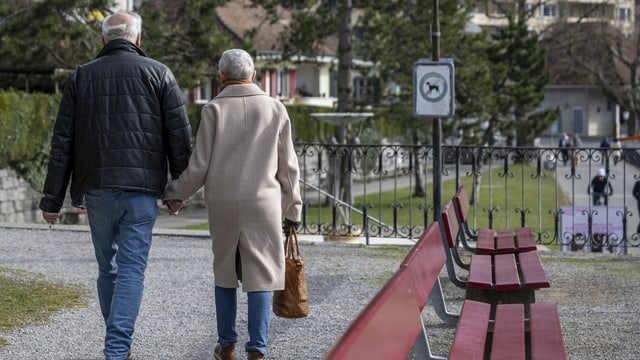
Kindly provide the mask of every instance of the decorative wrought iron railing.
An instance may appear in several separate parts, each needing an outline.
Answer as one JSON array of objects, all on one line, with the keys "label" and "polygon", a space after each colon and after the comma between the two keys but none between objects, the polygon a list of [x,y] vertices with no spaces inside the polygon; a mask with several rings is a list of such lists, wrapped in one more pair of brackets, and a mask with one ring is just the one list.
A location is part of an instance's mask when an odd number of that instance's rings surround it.
[{"label": "decorative wrought iron railing", "polygon": [[[442,200],[452,199],[458,186],[464,186],[471,200],[469,219],[472,228],[531,227],[536,235],[538,243],[573,250],[599,251],[626,253],[629,247],[640,247],[639,202],[633,195],[634,184],[639,179],[640,154],[636,148],[613,149],[585,148],[567,150],[554,147],[533,147],[527,148],[498,147],[442,146]],[[429,146],[395,145],[336,145],[313,143],[297,143],[296,147],[302,174],[303,215],[302,232],[333,238],[365,237],[368,243],[370,237],[390,237],[417,239],[434,219],[432,195],[433,148]],[[601,167],[612,185],[613,194],[606,197],[606,203],[594,204],[589,184]]]}]

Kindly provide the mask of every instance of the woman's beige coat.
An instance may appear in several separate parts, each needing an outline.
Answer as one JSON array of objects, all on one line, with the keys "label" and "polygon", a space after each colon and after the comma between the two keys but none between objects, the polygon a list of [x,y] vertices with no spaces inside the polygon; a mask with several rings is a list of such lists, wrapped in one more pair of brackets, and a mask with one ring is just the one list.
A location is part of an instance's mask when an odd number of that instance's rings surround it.
[{"label": "woman's beige coat", "polygon": [[301,205],[299,182],[299,167],[292,140],[290,119],[284,105],[279,101],[269,96],[254,84],[228,85],[217,97],[204,106],[193,152],[187,169],[166,187],[164,199],[187,199],[203,186],[212,240],[215,285],[228,288],[236,288],[241,279],[243,291],[265,291],[280,290],[284,288],[284,251],[282,229],[283,216],[294,221],[300,221]]}]

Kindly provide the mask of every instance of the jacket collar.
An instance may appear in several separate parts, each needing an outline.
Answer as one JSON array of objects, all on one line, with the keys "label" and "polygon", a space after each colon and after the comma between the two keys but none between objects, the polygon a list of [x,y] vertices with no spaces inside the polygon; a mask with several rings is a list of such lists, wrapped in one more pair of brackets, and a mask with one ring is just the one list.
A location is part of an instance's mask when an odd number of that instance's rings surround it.
[{"label": "jacket collar", "polygon": [[225,87],[215,98],[232,97],[246,96],[259,95],[266,95],[266,93],[262,90],[255,84],[239,84],[235,85],[230,85]]},{"label": "jacket collar", "polygon": [[126,40],[122,39],[116,39],[109,42],[105,45],[97,56],[97,58],[101,57],[105,55],[114,53],[119,52],[127,52],[136,53],[139,55],[146,57],[146,54],[138,47],[134,44]]}]

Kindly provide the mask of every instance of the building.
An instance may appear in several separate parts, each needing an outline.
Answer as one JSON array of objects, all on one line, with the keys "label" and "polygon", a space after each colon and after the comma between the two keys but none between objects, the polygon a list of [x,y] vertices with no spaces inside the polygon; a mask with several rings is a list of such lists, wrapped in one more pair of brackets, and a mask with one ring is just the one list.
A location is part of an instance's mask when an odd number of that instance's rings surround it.
[{"label": "building", "polygon": [[[606,136],[615,138],[626,134],[626,127],[621,122],[624,118],[620,106],[609,99],[599,85],[586,73],[581,73],[567,68],[562,62],[567,60],[550,50],[549,65],[551,77],[541,109],[558,108],[561,115],[550,128],[548,135],[553,137],[563,132],[574,133],[588,137],[601,137]],[[482,27],[498,27],[507,25],[507,14],[517,14],[528,18],[527,22],[531,30],[539,33],[544,43],[551,34],[550,29],[559,24],[571,24],[572,27],[585,28],[594,23],[606,23],[628,36],[635,31],[635,0],[574,0],[570,1],[554,0],[547,1],[531,0],[507,0],[493,1],[478,1],[470,21]],[[613,64],[610,68],[615,69]]]}]

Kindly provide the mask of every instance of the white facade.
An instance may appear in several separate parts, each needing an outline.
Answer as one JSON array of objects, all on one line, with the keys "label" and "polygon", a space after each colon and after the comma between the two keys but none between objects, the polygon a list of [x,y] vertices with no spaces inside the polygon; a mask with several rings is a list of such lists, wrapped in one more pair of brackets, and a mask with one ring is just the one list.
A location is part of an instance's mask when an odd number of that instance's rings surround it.
[{"label": "white facade", "polygon": [[[563,132],[584,136],[617,138],[621,130],[619,124],[619,107],[607,99],[599,87],[582,85],[559,85],[549,84],[546,90],[545,99],[540,106],[541,109],[558,108],[560,112],[560,116],[549,130],[548,134],[553,137]],[[635,15],[635,0],[551,0],[547,1],[533,0],[526,0],[524,11],[529,12],[528,26],[531,30],[540,33],[544,32],[548,26],[561,21],[571,23],[600,22],[605,21],[619,28],[622,32],[629,34],[633,32]],[[505,11],[514,14],[521,13],[517,7],[519,3],[515,0],[506,0],[497,2],[493,0],[478,2],[475,11],[472,15],[471,22],[483,27],[499,27],[507,25],[507,19],[504,15]]]},{"label": "white facade", "polygon": [[550,25],[558,21],[565,21],[570,23],[583,22],[594,22],[607,21],[629,35],[633,30],[635,14],[635,0],[551,0],[547,1],[527,0],[525,4],[526,9],[518,9],[518,2],[514,0],[509,0],[497,2],[491,0],[476,2],[477,5],[472,15],[471,22],[481,26],[501,27],[507,25],[506,12],[516,14],[525,12],[529,14],[528,23],[532,31],[542,32]]}]

